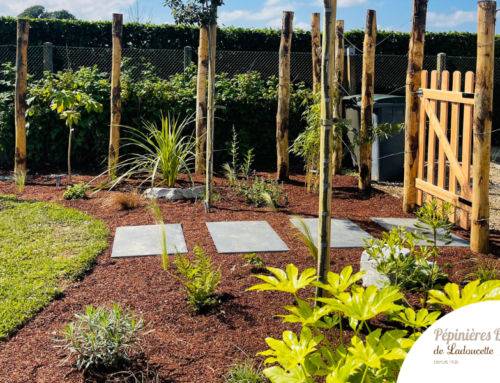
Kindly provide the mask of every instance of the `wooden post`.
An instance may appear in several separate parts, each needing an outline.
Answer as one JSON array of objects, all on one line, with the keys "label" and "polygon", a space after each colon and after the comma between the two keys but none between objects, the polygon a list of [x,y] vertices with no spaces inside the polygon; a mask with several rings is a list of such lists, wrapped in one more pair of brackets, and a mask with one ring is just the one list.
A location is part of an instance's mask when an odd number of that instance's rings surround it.
[{"label": "wooden post", "polygon": [[347,80],[346,89],[349,93],[351,95],[355,95],[356,93],[356,75],[354,57],[356,52],[355,52],[355,47],[351,46],[347,48]]},{"label": "wooden post", "polygon": [[437,56],[437,63],[438,79],[438,83],[439,89],[441,89],[442,83],[442,75],[445,70],[446,72],[446,53],[439,53]]},{"label": "wooden post", "polygon": [[[320,172],[319,195],[319,209],[318,213],[319,223],[318,252],[318,271],[319,281],[326,283],[327,275],[330,269],[330,245],[331,225],[332,163],[333,141],[333,131],[334,127],[333,120],[334,72],[334,62],[335,33],[337,2],[336,0],[324,0],[324,8],[322,54],[321,91],[321,124],[320,161],[319,168]],[[325,296],[325,290],[318,288],[316,290],[316,297],[321,297]]]},{"label": "wooden post", "polygon": [[[335,80],[341,85],[343,84],[344,74],[344,20],[338,20],[336,23],[336,34],[335,65]],[[333,174],[342,174],[342,132],[335,132],[336,143],[333,155]],[[333,117],[338,119],[342,118],[342,93],[339,89],[337,93],[338,97],[337,105],[334,104]]]},{"label": "wooden post", "polygon": [[[418,165],[417,156],[419,147],[418,144],[418,135],[420,100],[418,96],[415,92],[420,88],[424,54],[424,45],[426,25],[427,6],[428,0],[414,0],[413,5],[413,15],[411,32],[409,50],[409,63],[407,72],[406,85],[405,136],[405,155],[404,178],[403,203],[403,211],[409,213],[415,212],[416,206],[416,187],[415,187]],[[424,152],[421,157],[425,156]]]},{"label": "wooden post", "polygon": [[283,12],[281,36],[281,41],[279,53],[279,81],[278,100],[277,123],[277,179],[281,181],[288,180],[289,174],[289,154],[288,150],[289,146],[288,136],[289,128],[290,88],[290,62],[291,44],[293,29],[293,20],[294,12]]},{"label": "wooden post", "polygon": [[216,14],[215,10],[215,20],[208,27],[208,54],[209,58],[208,67],[208,105],[207,128],[206,160],[206,194],[205,209],[208,214],[213,203],[213,156],[214,134],[214,118],[215,106],[214,102],[215,96],[215,71],[216,49],[216,35],[217,31]]},{"label": "wooden post", "polygon": [[26,172],[26,140],[25,121],[26,103],[27,81],[27,54],[29,31],[29,20],[25,19],[18,19],[17,24],[17,42],[16,65],[15,94],[15,167],[14,172]]},{"label": "wooden post", "polygon": [[200,175],[204,173],[205,167],[205,154],[207,138],[206,136],[207,126],[207,103],[206,98],[208,63],[208,37],[207,26],[200,26],[200,33],[198,53],[198,64],[197,87],[196,126],[196,143],[195,174]]},{"label": "wooden post", "polygon": [[478,44],[475,99],[473,123],[473,188],[471,242],[471,250],[485,254],[489,254],[489,183],[492,117],[493,111],[493,95],[495,19],[497,5],[496,1],[479,1],[478,6]]},{"label": "wooden post", "polygon": [[112,65],[111,88],[111,117],[110,132],[109,155],[109,160],[108,164],[109,174],[114,177],[119,160],[120,123],[121,115],[121,84],[120,80],[121,68],[122,37],[123,29],[123,14],[113,14],[112,35]]},{"label": "wooden post", "polygon": [[373,110],[374,76],[375,53],[377,32],[376,13],[374,10],[368,10],[367,15],[363,53],[362,93],[361,106],[360,152],[359,181],[358,186],[361,191],[371,186],[372,151],[371,138],[373,127]]},{"label": "wooden post", "polygon": [[311,26],[312,50],[313,77],[313,92],[315,95],[318,91],[320,86],[321,70],[321,57],[320,48],[321,44],[320,21],[320,13],[312,13]]}]

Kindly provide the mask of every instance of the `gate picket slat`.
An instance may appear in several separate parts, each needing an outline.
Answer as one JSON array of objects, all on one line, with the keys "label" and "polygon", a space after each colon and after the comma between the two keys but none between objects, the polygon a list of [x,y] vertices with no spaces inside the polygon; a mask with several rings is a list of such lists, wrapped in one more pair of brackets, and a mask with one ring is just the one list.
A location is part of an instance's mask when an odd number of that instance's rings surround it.
[{"label": "gate picket slat", "polygon": [[[431,124],[429,124],[428,150],[427,169],[427,182],[434,185],[435,171],[436,134]],[[438,73],[435,69],[431,74],[431,89],[438,89]],[[437,101],[431,99],[430,105],[433,112],[436,113],[437,107]],[[426,200],[429,202],[433,200],[433,196],[428,193]]]},{"label": "gate picket slat", "polygon": [[[426,134],[426,127],[427,117],[425,109],[425,105],[422,98],[420,99],[419,132],[419,141],[417,173],[417,178],[423,180],[425,174]],[[421,77],[421,88],[425,90],[428,86],[428,71],[424,70]],[[423,190],[417,190],[417,205],[421,206],[423,203]]]},{"label": "gate picket slat", "polygon": [[[458,156],[459,140],[460,108],[460,103],[452,103],[451,117],[451,121],[450,144],[453,154],[457,157]],[[454,194],[457,194],[457,181],[454,169],[450,167],[449,178],[449,191]],[[453,91],[460,92],[462,87],[461,84],[462,75],[460,71],[455,71],[453,75]],[[450,222],[456,222],[457,218],[456,212],[456,208],[454,208],[450,217]]]},{"label": "gate picket slat", "polygon": [[[464,105],[463,130],[462,153],[462,171],[470,185],[471,149],[472,144],[473,114],[473,105]],[[464,91],[470,93],[474,93],[474,72],[467,72],[465,76],[465,87]],[[467,230],[470,228],[469,213],[463,210],[460,212],[460,226]],[[472,197],[462,186],[461,191],[461,197],[471,201]]]},{"label": "gate picket slat", "polygon": [[[438,177],[437,186],[442,189],[445,189],[446,169],[446,158],[443,146],[438,142],[439,147],[438,164]],[[448,123],[448,102],[441,101],[440,104],[439,114],[440,124],[445,137],[447,137]],[[443,71],[442,73],[441,90],[445,91],[449,91],[449,83],[450,77],[448,71]]]}]

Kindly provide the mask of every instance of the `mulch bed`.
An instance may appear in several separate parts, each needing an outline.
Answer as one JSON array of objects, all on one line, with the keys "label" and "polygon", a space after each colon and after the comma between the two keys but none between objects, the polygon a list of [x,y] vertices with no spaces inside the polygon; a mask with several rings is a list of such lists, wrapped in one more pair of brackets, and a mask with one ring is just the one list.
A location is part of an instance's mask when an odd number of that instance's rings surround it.
[{"label": "mulch bed", "polygon": [[[0,342],[0,382],[101,382],[107,379],[76,370],[70,363],[62,364],[67,356],[66,352],[53,346],[57,332],[88,305],[109,305],[116,302],[141,314],[154,332],[146,336],[143,353],[130,369],[146,369],[146,362],[164,382],[219,382],[230,364],[267,349],[264,339],[270,337],[280,338],[285,329],[298,330],[297,326],[283,325],[281,319],[272,316],[286,312],[279,307],[293,303],[289,293],[244,291],[258,282],[240,254],[218,254],[204,222],[209,221],[266,220],[290,248],[290,252],[258,254],[269,266],[283,268],[291,262],[301,270],[316,266],[306,247],[297,237],[297,230],[289,221],[290,216],[317,217],[318,195],[306,194],[303,176],[295,175],[285,187],[290,203],[273,214],[266,208],[255,208],[233,195],[220,178],[215,179],[222,200],[216,202],[211,214],[206,214],[202,203],[193,201],[171,203],[160,201],[165,223],[182,223],[189,251],[197,244],[209,253],[216,265],[221,265],[222,278],[218,291],[222,301],[221,306],[210,313],[196,314],[188,309],[181,284],[163,270],[158,256],[129,259],[110,259],[113,235],[109,239],[110,247],[99,257],[92,271],[66,289],[63,296],[50,304],[8,341]],[[357,178],[346,176],[334,176],[333,183],[332,217],[349,218],[366,231],[378,237],[382,236],[382,228],[372,221],[370,217],[411,217],[402,212],[402,200],[374,189],[364,192],[357,191]],[[45,176],[35,176],[29,180],[22,198],[53,202],[80,210],[105,222],[113,234],[118,226],[155,224],[143,206],[127,212],[105,204],[110,194],[99,192],[88,200],[66,201],[62,199],[65,181],[61,187],[55,188],[56,180]],[[484,257],[465,248],[442,248],[439,263],[451,263],[450,280],[459,283],[475,262],[471,259]],[[361,249],[331,249],[331,270],[338,273],[349,264],[358,272]],[[499,256],[500,232],[492,232],[492,253]],[[0,182],[0,193],[16,193],[16,186],[11,182]],[[469,240],[469,232],[454,229],[456,235]],[[91,176],[78,176],[73,181],[89,181]],[[312,297],[313,291],[301,294],[302,298]],[[417,296],[410,298],[414,302],[419,301]],[[196,178],[197,183],[201,185],[202,178]]]}]

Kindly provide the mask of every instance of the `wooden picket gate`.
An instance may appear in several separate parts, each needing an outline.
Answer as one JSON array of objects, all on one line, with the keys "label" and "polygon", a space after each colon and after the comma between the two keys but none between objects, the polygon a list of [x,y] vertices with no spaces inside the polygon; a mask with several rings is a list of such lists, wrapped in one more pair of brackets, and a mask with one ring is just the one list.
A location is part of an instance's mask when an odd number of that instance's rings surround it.
[{"label": "wooden picket gate", "polygon": [[[438,89],[438,71],[432,71],[430,89],[428,85],[428,71],[422,71],[420,95],[419,148],[417,158],[417,176],[415,186],[417,190],[417,204],[421,206],[424,202],[424,191],[428,201],[435,197],[442,201],[447,201],[460,208],[459,226],[465,229],[470,228],[469,214],[472,210],[471,166],[474,93],[474,72],[467,72],[465,76],[465,86],[462,92],[462,74],[458,71],[453,74],[452,90],[450,92],[450,75],[448,71],[442,72],[441,89]],[[462,137],[462,143],[461,164],[459,160],[460,132]],[[457,221],[456,207],[450,218],[453,222]],[[436,142],[438,146],[437,173],[436,175]],[[451,102],[451,122],[449,114],[449,106]],[[457,181],[460,185],[460,193],[457,187]],[[461,106],[463,104],[463,116]]]}]

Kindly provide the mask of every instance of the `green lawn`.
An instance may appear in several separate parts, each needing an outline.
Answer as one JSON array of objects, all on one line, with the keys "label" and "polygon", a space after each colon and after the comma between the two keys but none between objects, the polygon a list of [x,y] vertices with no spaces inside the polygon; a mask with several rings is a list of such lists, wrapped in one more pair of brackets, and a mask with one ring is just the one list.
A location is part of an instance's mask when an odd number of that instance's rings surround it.
[{"label": "green lawn", "polygon": [[98,255],[107,247],[108,230],[103,222],[94,219],[83,213],[73,209],[66,209],[54,204],[34,201],[18,201],[15,196],[0,195],[0,338],[5,337],[21,326],[60,293],[65,284],[89,268]]}]

